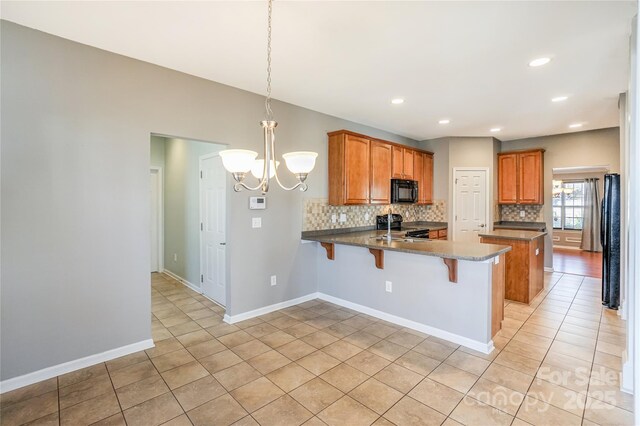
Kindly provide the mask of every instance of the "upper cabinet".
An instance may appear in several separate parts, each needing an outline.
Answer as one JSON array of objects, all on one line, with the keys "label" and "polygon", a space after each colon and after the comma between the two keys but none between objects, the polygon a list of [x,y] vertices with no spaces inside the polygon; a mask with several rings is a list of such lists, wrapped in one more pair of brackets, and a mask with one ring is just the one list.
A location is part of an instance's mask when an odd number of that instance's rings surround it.
[{"label": "upper cabinet", "polygon": [[419,204],[428,204],[432,202],[433,168],[433,153],[412,149],[390,142],[368,137],[368,136],[343,130],[329,133],[329,205],[379,204],[390,204],[391,178],[416,179],[419,184]]},{"label": "upper cabinet", "polygon": [[394,145],[392,149],[392,177],[398,179],[414,179],[414,156],[415,150],[412,149]]},{"label": "upper cabinet", "polygon": [[433,155],[430,153],[417,151],[414,152],[413,171],[413,179],[417,181],[419,190],[418,193],[418,204],[432,204],[433,202],[432,196],[433,190]]},{"label": "upper cabinet", "polygon": [[498,204],[544,204],[544,195],[543,184],[544,180],[543,163],[544,149],[533,150],[503,153],[498,154]]},{"label": "upper cabinet", "polygon": [[370,141],[370,204],[390,204],[390,194],[391,190],[390,186],[392,155],[392,147],[390,144],[377,141]]}]

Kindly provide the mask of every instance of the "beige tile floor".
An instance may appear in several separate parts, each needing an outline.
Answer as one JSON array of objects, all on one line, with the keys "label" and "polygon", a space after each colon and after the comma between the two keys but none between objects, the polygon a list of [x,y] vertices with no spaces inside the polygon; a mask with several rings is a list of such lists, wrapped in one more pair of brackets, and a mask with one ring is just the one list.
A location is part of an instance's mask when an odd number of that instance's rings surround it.
[{"label": "beige tile floor", "polygon": [[621,356],[625,340],[625,325],[614,313],[601,308],[598,280],[574,275],[546,274],[546,288],[531,306],[507,303],[503,329],[495,339],[496,349],[490,356],[319,300],[311,301],[234,325],[222,323],[223,309],[164,275],[152,275],[153,326],[154,348],[58,377],[1,395],[1,425],[29,424],[34,425],[160,425],[350,425],[522,425],[531,424],[558,425],[633,424],[631,396],[618,391]]}]

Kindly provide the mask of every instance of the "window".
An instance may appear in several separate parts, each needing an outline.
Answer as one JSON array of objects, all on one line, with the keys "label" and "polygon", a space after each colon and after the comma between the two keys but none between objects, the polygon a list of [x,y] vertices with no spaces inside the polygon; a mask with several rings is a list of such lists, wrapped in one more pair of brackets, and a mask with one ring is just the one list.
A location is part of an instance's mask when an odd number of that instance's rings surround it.
[{"label": "window", "polygon": [[553,180],[553,228],[564,230],[582,230],[583,226],[585,181],[563,181]]}]

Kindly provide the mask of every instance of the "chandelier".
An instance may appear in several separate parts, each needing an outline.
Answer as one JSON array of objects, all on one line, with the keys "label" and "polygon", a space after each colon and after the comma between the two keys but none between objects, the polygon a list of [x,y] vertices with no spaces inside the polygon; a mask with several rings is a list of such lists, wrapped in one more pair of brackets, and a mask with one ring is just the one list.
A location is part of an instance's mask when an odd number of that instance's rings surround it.
[{"label": "chandelier", "polygon": [[[271,106],[271,43],[272,21],[272,0],[268,0],[267,56],[267,86],[265,104],[266,115],[264,120],[260,122],[263,129],[264,149],[264,159],[257,159],[258,153],[250,150],[238,149],[223,150],[219,153],[226,170],[231,173],[236,182],[233,190],[237,192],[244,188],[252,191],[261,190],[263,194],[268,192],[271,178],[274,178],[280,187],[288,191],[298,188],[302,191],[306,191],[308,187],[305,181],[308,175],[313,170],[318,153],[303,151],[286,153],[282,155],[287,167],[297,178],[298,182],[290,187],[283,185],[280,180],[277,171],[280,161],[276,161],[275,144],[275,130],[277,123],[273,118]],[[245,176],[249,172],[260,181],[256,186],[249,186],[244,181]]]}]

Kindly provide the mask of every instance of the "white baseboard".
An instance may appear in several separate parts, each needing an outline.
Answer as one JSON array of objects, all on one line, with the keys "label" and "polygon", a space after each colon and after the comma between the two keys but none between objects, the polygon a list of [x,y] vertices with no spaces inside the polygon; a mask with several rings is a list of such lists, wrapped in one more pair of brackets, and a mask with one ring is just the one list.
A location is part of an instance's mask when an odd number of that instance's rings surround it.
[{"label": "white baseboard", "polygon": [[485,343],[429,326],[371,308],[341,299],[322,293],[311,293],[311,294],[236,315],[231,316],[225,315],[223,320],[227,323],[232,324],[249,319],[315,299],[321,299],[383,320],[453,342],[478,351],[487,354],[492,352],[494,348],[493,342]]},{"label": "white baseboard", "polygon": [[544,271],[547,272],[554,272],[554,271],[553,267],[544,267]]},{"label": "white baseboard", "polygon": [[263,315],[311,300],[318,298],[318,293],[313,293],[297,298],[274,304],[236,315],[231,316],[225,313],[223,320],[227,323],[232,324]]},{"label": "white baseboard", "polygon": [[418,331],[459,344],[471,349],[487,354],[491,353],[494,348],[493,342],[485,343],[429,326],[410,320],[390,314],[371,308],[328,295],[322,293],[318,293],[318,298],[374,317],[405,327]]},{"label": "white baseboard", "polygon": [[148,339],[142,341],[78,359],[53,366],[20,376],[5,380],[0,382],[0,393],[3,393],[71,372],[77,370],[114,359],[137,352],[151,348],[155,346],[152,339]]},{"label": "white baseboard", "polygon": [[200,294],[202,294],[203,293],[201,288],[172,272],[167,269],[164,269],[162,273],[172,278]]}]

